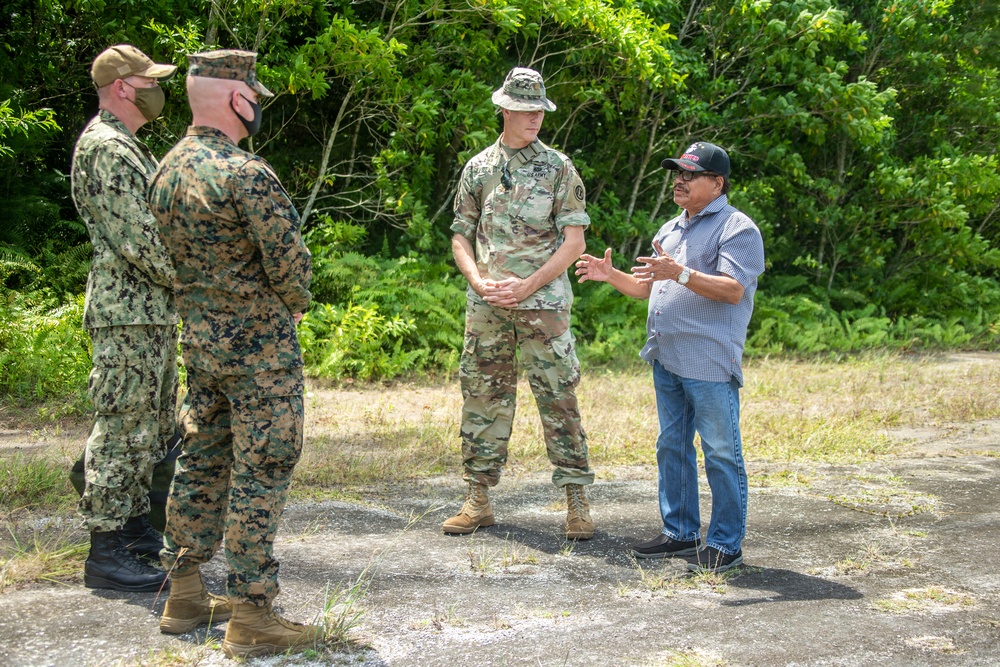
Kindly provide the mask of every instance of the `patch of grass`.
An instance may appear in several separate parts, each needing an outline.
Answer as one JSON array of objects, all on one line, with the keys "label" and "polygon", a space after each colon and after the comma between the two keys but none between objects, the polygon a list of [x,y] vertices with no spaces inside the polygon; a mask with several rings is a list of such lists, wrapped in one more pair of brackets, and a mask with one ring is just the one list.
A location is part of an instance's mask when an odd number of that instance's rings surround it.
[{"label": "patch of grass", "polygon": [[150,649],[138,656],[117,659],[112,662],[101,661],[94,667],[188,667],[201,664],[209,660],[214,652],[213,646],[195,645],[180,649],[170,646],[163,649]]},{"label": "patch of grass", "polygon": [[12,542],[10,546],[0,547],[2,556],[0,563],[0,593],[9,587],[42,581],[53,583],[63,583],[80,577],[83,569],[84,562],[89,551],[89,541],[80,542],[68,531],[46,534],[33,530],[30,542],[24,541],[19,538],[12,527],[7,526]]},{"label": "patch of grass", "polygon": [[881,539],[865,539],[855,552],[836,562],[831,568],[813,568],[810,572],[814,574],[849,576],[867,574],[876,574],[911,568],[916,565],[917,559],[909,555],[912,551],[910,542],[914,539],[920,539],[926,536],[926,531],[909,529],[898,526],[890,519],[885,536]]},{"label": "patch of grass", "polygon": [[925,588],[903,590],[892,596],[875,600],[872,605],[877,610],[888,613],[899,614],[947,609],[952,608],[974,606],[975,598],[970,595],[936,586]]},{"label": "patch of grass", "polygon": [[[638,582],[641,589],[662,594],[668,597],[673,596],[679,589],[684,587],[683,581],[684,577],[682,573],[669,568],[644,567],[633,558],[638,576]],[[630,591],[628,587],[619,587],[619,594]]]},{"label": "patch of grass", "polygon": [[786,469],[773,472],[759,473],[752,473],[748,474],[748,485],[753,488],[798,488],[811,486],[812,478],[799,472]]},{"label": "patch of grass", "polygon": [[848,576],[900,568],[912,568],[915,562],[904,555],[908,548],[904,543],[901,549],[888,550],[882,545],[875,542],[865,542],[856,553],[846,557],[835,563],[833,567],[835,573],[839,575]]},{"label": "patch of grass", "polygon": [[496,630],[507,630],[513,627],[511,622],[498,616],[494,616],[491,625]]},{"label": "patch of grass", "polygon": [[665,667],[726,667],[729,663],[721,659],[696,651],[691,651],[671,650],[663,663],[657,662],[656,664]]},{"label": "patch of grass", "polygon": [[924,651],[946,654],[960,654],[966,652],[957,648],[951,638],[940,636],[924,636],[909,638],[906,640],[906,644]]},{"label": "patch of grass", "polygon": [[429,475],[443,474],[457,470],[461,461],[458,421],[460,414],[461,397],[456,388],[449,385],[400,385],[389,391],[374,387],[357,390],[331,390],[332,400],[318,401],[314,391],[308,403],[306,445],[295,473],[292,497],[320,499],[334,497],[338,489],[396,482]]},{"label": "patch of grass", "polygon": [[321,624],[324,630],[324,638],[328,647],[337,647],[350,645],[349,633],[360,623],[365,612],[360,604],[368,590],[371,578],[368,567],[349,586],[339,582],[332,586],[328,584],[324,596],[324,604],[321,616]]},{"label": "patch of grass", "polygon": [[726,593],[728,589],[728,580],[740,575],[741,571],[746,568],[741,567],[737,567],[721,573],[716,573],[705,571],[691,573],[685,578],[691,586],[702,589],[707,588],[713,593],[722,594]]},{"label": "patch of grass", "polygon": [[535,565],[539,563],[537,556],[527,547],[517,543],[511,542],[508,535],[500,547],[492,547],[482,543],[476,543],[474,539],[470,541],[468,553],[471,569],[482,576],[493,574],[511,574],[518,570],[523,570],[522,566]]},{"label": "patch of grass", "polygon": [[449,606],[445,611],[435,611],[434,615],[428,619],[418,620],[411,623],[410,628],[415,630],[426,629],[437,631],[443,630],[446,626],[451,627],[465,627],[466,621],[457,615],[456,610],[457,604]]},{"label": "patch of grass", "polygon": [[[718,594],[725,594],[728,589],[727,583],[729,579],[739,575],[743,568],[735,568],[722,573],[702,572],[693,573],[686,570],[677,570],[672,567],[658,567],[654,564],[665,565],[670,562],[653,561],[654,565],[645,566],[633,557],[632,558],[638,577],[638,583],[641,590],[652,592],[668,597],[672,596],[680,591],[705,590]],[[631,593],[632,589],[624,584],[620,584],[618,591],[620,597]]]},{"label": "patch of grass", "polygon": [[826,497],[833,503],[852,510],[893,518],[899,518],[934,511],[937,506],[938,497],[908,489],[902,479],[893,475],[853,475],[847,478],[846,484],[854,488],[843,494],[831,494]]},{"label": "patch of grass", "polygon": [[744,411],[742,419],[742,434],[746,459],[789,463],[799,462],[858,463],[872,461],[892,455],[901,445],[882,431],[882,426],[877,419],[860,419],[847,415],[832,414],[815,416],[790,411],[776,413]]},{"label": "patch of grass", "polygon": [[0,512],[7,513],[23,509],[35,509],[49,511],[55,511],[67,509],[76,503],[76,497],[69,479],[69,465],[64,462],[59,462],[42,455],[26,455],[18,452],[10,456],[0,456]]},{"label": "patch of grass", "polygon": [[311,484],[306,480],[296,477],[290,489],[290,500],[305,500],[317,502],[328,501],[338,501],[360,505],[370,505],[370,500],[357,488],[341,486],[320,486],[316,484]]}]

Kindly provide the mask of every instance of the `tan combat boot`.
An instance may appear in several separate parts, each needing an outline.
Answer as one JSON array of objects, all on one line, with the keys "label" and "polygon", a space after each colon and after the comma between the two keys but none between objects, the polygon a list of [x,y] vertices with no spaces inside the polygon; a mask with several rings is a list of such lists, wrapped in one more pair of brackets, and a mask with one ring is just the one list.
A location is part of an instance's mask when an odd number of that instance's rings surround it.
[{"label": "tan combat boot", "polygon": [[286,620],[274,612],[270,603],[262,607],[246,603],[234,603],[231,618],[228,624],[223,644],[223,650],[226,656],[230,658],[257,656],[300,651],[315,646],[324,641],[324,631],[321,626],[302,624]]},{"label": "tan combat boot", "polygon": [[571,540],[587,540],[593,538],[595,527],[590,515],[590,507],[582,485],[568,483],[565,487],[567,496],[567,506],[566,539]]},{"label": "tan combat boot", "polygon": [[192,631],[199,625],[212,623],[229,619],[232,612],[231,604],[226,598],[207,592],[199,569],[195,569],[191,572],[183,574],[171,573],[169,577],[171,584],[170,592],[160,622],[160,632],[171,634],[181,634]]},{"label": "tan combat boot", "polygon": [[475,482],[470,482],[465,502],[457,515],[446,520],[443,524],[443,532],[447,534],[468,534],[474,532],[477,528],[491,526],[495,523],[492,507],[489,501],[486,485]]}]

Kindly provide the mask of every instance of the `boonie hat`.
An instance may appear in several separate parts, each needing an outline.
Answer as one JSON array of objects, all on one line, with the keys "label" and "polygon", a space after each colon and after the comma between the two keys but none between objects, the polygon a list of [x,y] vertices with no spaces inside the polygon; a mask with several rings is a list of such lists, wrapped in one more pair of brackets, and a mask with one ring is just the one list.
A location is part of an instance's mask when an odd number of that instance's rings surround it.
[{"label": "boonie hat", "polygon": [[541,76],[537,71],[527,68],[515,67],[508,74],[502,87],[492,94],[492,102],[502,108],[513,111],[534,111],[539,110],[552,111],[556,110],[556,105],[546,98],[544,82]]},{"label": "boonie hat", "polygon": [[189,64],[188,76],[192,76],[242,81],[261,96],[266,97],[273,97],[273,93],[264,86],[257,80],[255,68],[257,53],[248,51],[227,49],[193,54],[188,56]]},{"label": "boonie hat", "polygon": [[669,158],[662,161],[661,166],[666,169],[690,171],[694,172],[707,171],[713,172],[728,178],[730,174],[730,160],[726,151],[717,145],[706,142],[696,142],[689,146],[678,159]]},{"label": "boonie hat", "polygon": [[173,75],[177,68],[174,64],[156,64],[148,56],[134,46],[126,44],[121,44],[107,48],[96,57],[91,67],[91,77],[97,88],[102,88],[118,79],[122,79],[132,76],[143,76],[158,79],[166,79]]}]

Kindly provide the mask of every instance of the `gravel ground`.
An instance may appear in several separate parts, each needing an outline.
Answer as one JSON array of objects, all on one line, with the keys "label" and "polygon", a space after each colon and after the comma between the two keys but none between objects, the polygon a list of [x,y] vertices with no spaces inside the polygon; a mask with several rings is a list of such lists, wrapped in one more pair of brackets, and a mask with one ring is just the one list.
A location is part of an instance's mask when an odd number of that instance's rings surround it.
[{"label": "gravel ground", "polygon": [[[505,479],[493,495],[499,524],[470,537],[443,536],[438,525],[458,507],[463,489],[457,479],[433,479],[358,502],[300,503],[287,508],[276,551],[282,561],[280,607],[294,620],[313,620],[334,587],[367,582],[349,644],[296,656],[249,660],[252,665],[410,665],[452,667],[491,665],[778,666],[807,665],[1000,665],[1000,571],[991,559],[1000,543],[1000,446],[995,422],[981,425],[972,455],[930,441],[918,443],[912,457],[861,466],[801,466],[809,486],[751,490],[745,567],[725,578],[690,577],[677,562],[634,562],[627,545],[655,536],[659,526],[653,468],[606,469],[590,494],[599,531],[593,541],[567,545],[560,536],[565,509],[545,473]],[[0,666],[133,665],[229,665],[219,649],[225,625],[178,637],[159,634],[156,622],[164,600],[154,595],[91,591],[77,584],[39,584],[0,593]],[[211,589],[220,590],[226,568],[218,557],[205,570]]]}]

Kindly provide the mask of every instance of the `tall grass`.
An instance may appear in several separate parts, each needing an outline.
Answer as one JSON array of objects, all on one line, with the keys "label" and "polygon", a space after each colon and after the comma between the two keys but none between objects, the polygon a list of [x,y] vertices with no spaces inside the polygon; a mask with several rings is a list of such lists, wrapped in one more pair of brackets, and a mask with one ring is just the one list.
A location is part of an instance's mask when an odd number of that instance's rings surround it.
[{"label": "tall grass", "polygon": [[[899,454],[904,445],[889,433],[894,429],[1000,418],[1000,365],[990,361],[959,360],[946,356],[923,356],[881,353],[841,360],[757,359],[746,363],[741,416],[745,456],[751,461],[786,463],[804,462],[861,463]],[[440,474],[460,474],[459,423],[462,399],[456,381],[400,384],[390,387],[367,387],[317,390],[307,402],[307,447],[296,473],[296,494],[322,493],[334,488],[397,482]],[[584,427],[588,433],[592,466],[599,471],[618,466],[649,465],[654,461],[657,422],[651,372],[644,364],[619,371],[585,369],[578,393]],[[505,474],[546,470],[550,466],[534,401],[526,381],[518,386],[518,404]]]},{"label": "tall grass", "polygon": [[16,452],[9,456],[0,456],[0,514],[7,514],[15,510],[26,509],[38,510],[50,512],[68,508],[75,503],[76,497],[69,480],[69,464],[64,461],[51,458],[46,454],[30,455]]},{"label": "tall grass", "polygon": [[66,405],[69,413],[82,414],[88,410],[87,379],[91,364],[90,339],[82,324],[84,295],[80,295],[64,305],[54,307],[51,303],[32,304],[25,298],[0,299],[0,400],[16,403],[33,403],[43,401],[58,401]]}]

